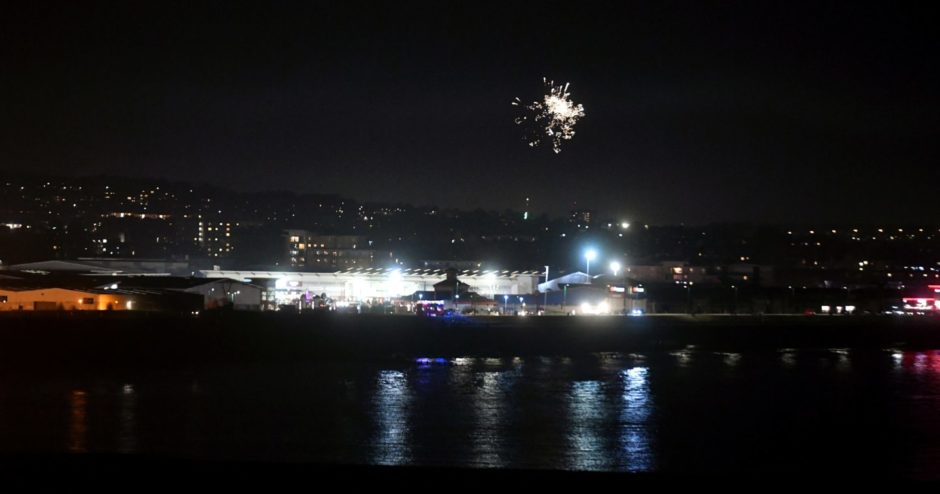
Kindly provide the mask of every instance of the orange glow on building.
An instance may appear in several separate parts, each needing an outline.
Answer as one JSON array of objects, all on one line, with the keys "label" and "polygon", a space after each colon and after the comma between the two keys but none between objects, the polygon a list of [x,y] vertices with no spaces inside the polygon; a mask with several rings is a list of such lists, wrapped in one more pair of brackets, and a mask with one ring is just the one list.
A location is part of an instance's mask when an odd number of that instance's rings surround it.
[{"label": "orange glow on building", "polygon": [[115,310],[127,310],[129,306],[133,308],[133,297],[122,294],[107,294],[57,288],[45,288],[41,289],[21,290],[0,289],[0,311],[37,310],[98,311]]}]

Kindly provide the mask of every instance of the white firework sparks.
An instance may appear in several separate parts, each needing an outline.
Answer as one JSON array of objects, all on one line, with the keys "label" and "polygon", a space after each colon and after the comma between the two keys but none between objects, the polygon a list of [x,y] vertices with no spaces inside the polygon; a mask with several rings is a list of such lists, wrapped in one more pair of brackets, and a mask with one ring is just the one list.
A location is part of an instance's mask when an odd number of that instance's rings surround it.
[{"label": "white firework sparks", "polygon": [[571,140],[575,134],[574,128],[579,119],[585,115],[583,106],[579,104],[575,105],[569,98],[568,83],[556,86],[554,82],[543,78],[543,82],[546,90],[543,100],[526,105],[517,97],[512,104],[521,110],[522,114],[515,118],[515,123],[521,125],[532,125],[529,135],[524,138],[530,146],[534,147],[540,145],[543,135],[551,139],[554,153],[561,153],[561,140]]}]

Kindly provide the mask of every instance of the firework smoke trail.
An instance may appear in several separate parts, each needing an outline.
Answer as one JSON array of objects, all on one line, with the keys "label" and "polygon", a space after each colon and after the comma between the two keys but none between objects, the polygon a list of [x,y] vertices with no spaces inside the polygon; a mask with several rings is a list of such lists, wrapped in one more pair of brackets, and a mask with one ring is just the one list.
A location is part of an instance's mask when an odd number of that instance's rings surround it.
[{"label": "firework smoke trail", "polygon": [[579,104],[575,105],[570,99],[569,84],[555,86],[554,82],[543,78],[546,93],[542,100],[526,105],[517,97],[512,103],[521,113],[514,120],[516,124],[528,127],[528,134],[524,138],[531,147],[539,146],[543,135],[551,139],[553,149],[556,154],[561,152],[561,140],[571,140],[575,134],[574,128],[579,119],[585,115],[583,106]]}]

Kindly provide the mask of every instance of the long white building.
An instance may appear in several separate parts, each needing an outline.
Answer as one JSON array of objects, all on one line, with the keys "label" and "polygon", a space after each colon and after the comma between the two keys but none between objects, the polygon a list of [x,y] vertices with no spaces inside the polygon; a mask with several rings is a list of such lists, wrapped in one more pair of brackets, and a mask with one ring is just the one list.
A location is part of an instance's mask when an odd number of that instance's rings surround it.
[{"label": "long white building", "polygon": [[[410,296],[416,292],[434,291],[434,284],[446,279],[446,270],[432,269],[355,268],[333,272],[244,271],[222,270],[197,271],[197,276],[209,278],[227,278],[267,286],[274,291],[273,298],[279,303],[289,303],[303,296],[325,294],[334,300],[348,302],[364,302]],[[456,275],[460,281],[470,285],[469,290],[484,296],[508,295],[524,295],[536,292],[540,273],[533,271],[459,270]]]}]

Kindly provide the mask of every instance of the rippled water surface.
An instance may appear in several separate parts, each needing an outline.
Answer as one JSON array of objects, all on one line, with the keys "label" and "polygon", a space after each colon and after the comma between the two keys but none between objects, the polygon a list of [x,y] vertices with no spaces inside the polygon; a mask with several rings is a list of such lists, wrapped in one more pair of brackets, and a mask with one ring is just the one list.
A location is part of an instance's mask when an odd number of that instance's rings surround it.
[{"label": "rippled water surface", "polygon": [[689,348],[678,352],[650,354],[605,354],[579,358],[427,359],[389,363],[320,363],[211,368],[198,371],[52,377],[5,375],[0,383],[0,452],[98,452],[153,453],[189,458],[556,469],[703,473],[848,469],[925,478],[940,476],[940,352],[858,351],[844,349],[786,350],[758,353],[719,353]]}]

